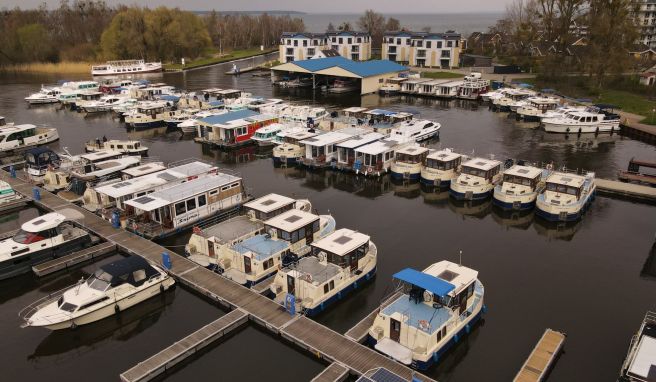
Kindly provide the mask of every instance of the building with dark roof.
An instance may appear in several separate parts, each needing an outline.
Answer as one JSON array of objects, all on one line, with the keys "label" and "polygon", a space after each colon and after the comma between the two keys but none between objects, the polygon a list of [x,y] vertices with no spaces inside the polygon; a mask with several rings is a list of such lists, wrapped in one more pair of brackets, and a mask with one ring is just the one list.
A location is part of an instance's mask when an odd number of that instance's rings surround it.
[{"label": "building with dark roof", "polygon": [[465,47],[466,43],[461,34],[451,31],[443,33],[400,31],[392,31],[384,33],[381,56],[384,59],[414,66],[425,67],[434,67],[449,68],[458,67],[461,52]]},{"label": "building with dark roof", "polygon": [[295,61],[309,59],[316,55],[322,50],[333,49],[342,56],[355,61],[363,61],[371,58],[371,38],[368,33],[356,31],[337,31],[333,32],[320,33],[300,32],[283,32],[281,36],[279,51],[279,62],[284,63]]}]

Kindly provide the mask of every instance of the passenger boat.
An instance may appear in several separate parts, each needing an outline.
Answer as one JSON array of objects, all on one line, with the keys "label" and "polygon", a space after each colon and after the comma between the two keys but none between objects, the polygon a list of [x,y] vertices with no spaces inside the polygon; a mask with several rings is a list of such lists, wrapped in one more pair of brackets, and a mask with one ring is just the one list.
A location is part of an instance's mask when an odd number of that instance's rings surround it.
[{"label": "passenger boat", "polygon": [[334,146],[340,143],[367,133],[367,129],[357,128],[347,128],[337,131],[332,131],[300,141],[299,144],[305,146],[305,153],[301,163],[305,166],[312,168],[324,168],[332,165],[337,159],[337,151]]},{"label": "passenger boat", "polygon": [[332,85],[328,87],[327,91],[331,93],[341,93],[357,91],[358,87],[355,81],[345,80],[335,80]]},{"label": "passenger boat", "polygon": [[428,148],[414,144],[403,147],[397,150],[395,160],[390,169],[392,179],[399,180],[405,180],[416,181],[420,180],[421,169],[424,165],[429,152]]},{"label": "passenger boat", "polygon": [[0,241],[0,280],[31,272],[34,265],[53,259],[90,245],[91,239],[87,232],[74,226],[65,216],[59,213],[49,213],[33,219],[23,224],[18,232],[11,237]]},{"label": "passenger boat", "polygon": [[559,106],[560,100],[552,97],[531,97],[527,99],[528,104],[520,107],[516,109],[517,119],[521,119],[525,121],[540,121],[541,118],[546,112],[554,110]]},{"label": "passenger boat", "polygon": [[546,178],[546,187],[542,193],[538,195],[536,203],[536,214],[545,219],[551,221],[576,221],[580,219],[587,209],[595,197],[596,187],[594,180],[596,174],[589,172],[584,176],[563,172],[553,172]]},{"label": "passenger boat", "polygon": [[0,127],[0,154],[8,153],[28,148],[39,146],[59,140],[57,129],[53,128],[40,127],[30,124],[22,124],[18,125],[12,124]]},{"label": "passenger boat", "polygon": [[420,181],[423,185],[442,188],[448,188],[453,180],[458,177],[461,163],[464,157],[460,154],[454,152],[450,149],[444,149],[427,154],[425,164],[421,167]]},{"label": "passenger boat", "polygon": [[397,126],[391,129],[390,134],[390,138],[399,141],[413,141],[420,142],[439,136],[439,131],[441,127],[441,124],[428,120],[405,120],[397,125]]},{"label": "passenger boat", "polygon": [[394,77],[396,78],[389,78],[381,85],[379,89],[379,93],[385,95],[394,95],[399,93],[401,89],[401,84],[408,79],[406,78]]},{"label": "passenger boat", "polygon": [[341,299],[350,291],[356,289],[375,275],[377,262],[377,248],[368,235],[348,229],[342,228],[311,244],[312,251],[311,255],[301,258],[296,262],[278,271],[270,288],[271,292],[275,295],[274,301],[282,305],[292,305],[294,310],[308,316],[313,316],[325,310],[331,304]]},{"label": "passenger boat", "polygon": [[302,163],[303,159],[306,155],[306,149],[305,145],[299,142],[316,137],[324,133],[313,130],[302,129],[302,131],[293,133],[286,134],[283,139],[283,143],[274,147],[272,156],[274,165],[293,165]]},{"label": "passenger boat", "polygon": [[620,119],[619,115],[613,113],[596,107],[589,107],[584,111],[572,111],[561,117],[542,119],[542,125],[545,131],[551,133],[595,133],[619,131],[620,127]]},{"label": "passenger boat", "polygon": [[287,128],[287,126],[283,124],[279,123],[272,123],[255,131],[255,133],[251,139],[256,142],[260,146],[271,146],[275,143],[273,141],[277,134]]},{"label": "passenger boat", "polygon": [[111,75],[132,74],[162,72],[162,66],[161,62],[146,62],[143,60],[118,60],[116,61],[108,61],[104,64],[96,65],[92,66],[91,72],[92,76],[101,76]]},{"label": "passenger boat", "polygon": [[395,152],[400,149],[412,145],[411,143],[397,141],[393,139],[387,138],[355,148],[355,158],[352,169],[358,174],[371,175],[380,176],[390,171],[395,159]]},{"label": "passenger boat", "polygon": [[495,186],[493,194],[493,203],[504,210],[528,210],[534,207],[538,195],[544,187],[544,179],[549,175],[549,170],[527,165],[521,165],[517,164],[504,171],[502,181]]},{"label": "passenger boat", "polygon": [[31,105],[42,104],[50,104],[59,102],[59,94],[61,93],[60,89],[56,87],[50,88],[42,87],[40,91],[32,94],[25,98],[26,102]]},{"label": "passenger boat", "polygon": [[655,358],[656,350],[656,313],[652,312],[647,312],[643,321],[638,331],[632,336],[627,355],[622,365],[618,382],[649,382],[653,380],[653,374],[656,363]]},{"label": "passenger boat", "polygon": [[241,178],[227,173],[217,173],[217,174],[197,179],[127,201],[123,204],[132,207],[131,213],[127,215],[126,229],[150,239],[161,238],[177,233],[212,219],[225,219],[229,213],[242,205],[248,198],[243,186]]},{"label": "passenger boat", "polygon": [[128,155],[148,156],[148,147],[142,146],[140,141],[132,140],[118,140],[114,139],[103,141],[98,139],[89,141],[85,145],[85,151],[89,153],[101,151],[116,151]]},{"label": "passenger boat", "polygon": [[420,370],[425,370],[440,360],[441,356],[471,331],[486,309],[484,305],[484,286],[478,278],[478,272],[472,269],[449,261],[443,260],[432,265],[420,272],[409,267],[393,275],[399,284],[396,290],[401,295],[380,308],[368,333],[368,342],[378,351],[404,364]]},{"label": "passenger boat", "polygon": [[141,257],[134,255],[102,266],[88,279],[38,301],[25,308],[19,315],[25,320],[21,327],[42,327],[52,330],[73,329],[79,326],[89,324],[117,314],[150,298],[162,294],[174,285],[175,281],[163,268],[149,263]]},{"label": "passenger boat", "polygon": [[471,159],[463,163],[460,175],[455,180],[451,182],[449,194],[457,200],[480,200],[488,198],[493,192],[495,186],[501,179],[502,175],[501,166],[501,162],[491,159],[479,158]]},{"label": "passenger boat", "polygon": [[[356,167],[361,168],[362,162],[361,162],[356,166],[357,157],[355,151],[359,148],[378,141],[386,137],[384,135],[377,132],[369,132],[338,143],[334,147],[337,152],[336,161],[333,162],[335,168],[342,170],[354,171]],[[376,162],[373,164],[377,164],[377,157],[372,159]]]}]

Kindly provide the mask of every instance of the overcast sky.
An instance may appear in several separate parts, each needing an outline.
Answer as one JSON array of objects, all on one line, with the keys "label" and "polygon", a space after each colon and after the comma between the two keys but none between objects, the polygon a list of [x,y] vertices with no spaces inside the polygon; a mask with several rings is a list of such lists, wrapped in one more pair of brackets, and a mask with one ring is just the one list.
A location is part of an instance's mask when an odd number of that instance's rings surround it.
[{"label": "overcast sky", "polygon": [[[289,10],[313,13],[359,13],[366,9],[371,8],[384,13],[431,13],[486,12],[503,11],[508,0],[365,0],[331,0],[325,1],[315,0],[186,0],[105,0],[110,4],[135,4],[152,7],[160,5],[172,6],[190,10],[243,10],[247,11],[258,10]],[[22,8],[33,8],[44,2],[43,0],[0,0],[0,8],[20,6]],[[48,6],[55,7],[59,4],[59,0],[47,0]]]}]

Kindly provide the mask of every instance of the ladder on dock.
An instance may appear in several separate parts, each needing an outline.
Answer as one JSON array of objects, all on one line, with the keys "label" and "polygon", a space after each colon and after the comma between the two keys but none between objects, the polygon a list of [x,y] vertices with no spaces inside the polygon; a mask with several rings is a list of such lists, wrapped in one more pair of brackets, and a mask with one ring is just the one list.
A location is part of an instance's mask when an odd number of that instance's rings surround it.
[{"label": "ladder on dock", "polygon": [[513,382],[539,382],[544,380],[548,372],[553,365],[563,346],[566,334],[550,329],[546,329],[544,333],[525,362],[520,370],[514,378]]}]

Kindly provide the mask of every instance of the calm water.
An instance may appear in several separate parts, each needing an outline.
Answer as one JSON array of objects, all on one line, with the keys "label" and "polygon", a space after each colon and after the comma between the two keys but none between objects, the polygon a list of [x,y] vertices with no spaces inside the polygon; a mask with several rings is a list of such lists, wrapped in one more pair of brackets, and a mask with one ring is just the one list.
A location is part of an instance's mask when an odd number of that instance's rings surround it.
[{"label": "calm water", "polygon": [[[238,170],[256,196],[272,192],[309,198],[322,213],[332,213],[339,225],[370,234],[380,250],[378,278],[316,319],[334,329],[343,332],[373,310],[388,292],[392,274],[405,267],[423,268],[442,259],[458,261],[458,251],[463,250],[462,263],[478,270],[486,289],[486,320],[427,374],[442,381],[510,381],[546,327],[567,332],[566,351],[551,374],[550,381],[614,381],[631,337],[648,309],[654,309],[655,276],[642,272],[656,234],[656,207],[598,196],[582,223],[553,226],[529,216],[503,216],[488,204],[454,204],[445,193],[430,193],[416,185],[397,185],[385,178],[378,180],[331,172],[308,172],[297,169],[274,169],[266,151],[251,147],[228,153],[207,150],[174,132],[158,129],[128,135],[144,140],[152,155],[168,161],[198,156]],[[36,380],[43,376],[78,379],[102,369],[103,379],[114,379],[121,371],[222,313],[180,287],[164,302],[136,308],[134,313],[137,330],[113,321],[90,326],[91,339],[69,332],[50,334],[41,330],[18,329],[17,310],[41,295],[79,279],[79,272],[54,279],[35,281],[30,276],[0,284],[0,334],[11,351],[0,360],[0,368],[10,370],[14,379]],[[442,123],[441,139],[432,147],[450,147],[470,153],[544,161],[596,171],[599,176],[611,178],[633,157],[656,160],[655,147],[620,136],[554,137],[469,102],[444,102],[406,97],[382,98],[375,96],[329,96],[272,89],[267,79],[244,75],[230,78],[221,74],[229,68],[225,65],[181,74],[168,74],[159,79],[190,89],[213,87],[235,87],[261,95],[332,106],[376,106],[397,110],[412,110]],[[323,365],[256,329],[249,327],[173,374],[171,380],[215,379],[222,369],[241,369],[245,380],[259,380],[266,369],[274,380],[305,380],[319,371]],[[79,152],[84,141],[106,134],[110,138],[127,138],[125,128],[108,116],[90,117],[51,107],[28,108],[21,99],[41,84],[56,81],[55,77],[25,76],[3,78],[0,87],[0,113],[10,121],[57,126],[62,140],[53,146]],[[19,216],[4,217],[3,232],[36,215],[28,210]],[[184,235],[163,243],[175,250],[188,239]]]}]

